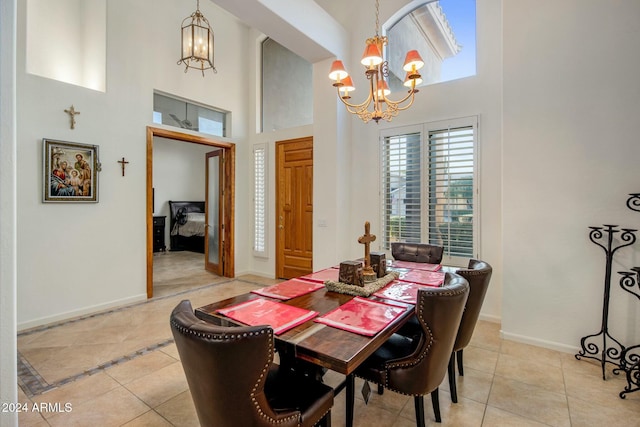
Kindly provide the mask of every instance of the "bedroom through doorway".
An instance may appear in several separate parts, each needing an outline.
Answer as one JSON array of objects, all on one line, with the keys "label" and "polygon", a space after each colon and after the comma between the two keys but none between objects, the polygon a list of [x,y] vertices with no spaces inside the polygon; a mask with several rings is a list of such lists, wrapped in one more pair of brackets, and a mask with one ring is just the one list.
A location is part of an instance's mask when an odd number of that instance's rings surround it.
[{"label": "bedroom through doorway", "polygon": [[176,293],[224,280],[228,277],[234,277],[233,253],[235,152],[235,145],[195,135],[148,126],[147,131],[147,294],[148,298]]}]

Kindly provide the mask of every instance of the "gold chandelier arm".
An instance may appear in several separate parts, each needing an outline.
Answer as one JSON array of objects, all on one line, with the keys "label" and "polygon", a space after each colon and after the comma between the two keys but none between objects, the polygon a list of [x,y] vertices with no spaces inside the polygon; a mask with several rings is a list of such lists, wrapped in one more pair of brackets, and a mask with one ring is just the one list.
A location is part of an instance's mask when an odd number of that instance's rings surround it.
[{"label": "gold chandelier arm", "polygon": [[[415,93],[417,92],[415,89],[411,89],[407,95],[403,98],[399,100],[395,101],[389,99],[385,97],[384,100],[388,105],[393,105],[400,111],[404,110],[410,107],[413,103],[415,97]],[[400,107],[400,104],[402,104],[408,100],[410,99],[410,102],[405,106]]]},{"label": "gold chandelier arm", "polygon": [[[365,101],[360,104],[352,104],[347,101],[341,96],[339,87],[337,87],[338,98],[340,99],[347,108],[359,109],[368,107],[372,99],[372,94],[370,91],[369,95]],[[350,111],[351,113],[355,113],[354,111]]]}]

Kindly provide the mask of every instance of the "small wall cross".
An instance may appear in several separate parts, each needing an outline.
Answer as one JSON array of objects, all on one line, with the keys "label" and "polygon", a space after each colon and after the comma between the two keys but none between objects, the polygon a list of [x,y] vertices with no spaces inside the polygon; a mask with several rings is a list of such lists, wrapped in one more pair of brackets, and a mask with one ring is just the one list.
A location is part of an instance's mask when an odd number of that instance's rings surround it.
[{"label": "small wall cross", "polygon": [[122,169],[122,175],[124,178],[125,174],[125,165],[129,163],[128,160],[127,162],[123,156],[122,160],[118,161],[119,164],[120,162]]},{"label": "small wall cross", "polygon": [[75,119],[75,115],[79,115],[81,113],[80,112],[75,110],[74,106],[72,105],[69,109],[65,109],[64,112],[68,114],[69,114],[71,123],[70,126],[71,129],[75,129],[76,120]]}]

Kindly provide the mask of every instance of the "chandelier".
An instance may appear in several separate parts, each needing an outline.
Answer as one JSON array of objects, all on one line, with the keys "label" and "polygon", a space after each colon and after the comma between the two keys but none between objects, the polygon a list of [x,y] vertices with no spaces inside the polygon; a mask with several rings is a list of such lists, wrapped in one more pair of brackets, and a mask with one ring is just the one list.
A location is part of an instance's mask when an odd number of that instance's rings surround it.
[{"label": "chandelier", "polygon": [[212,69],[214,73],[217,73],[214,63],[214,34],[208,21],[199,10],[199,0],[197,0],[197,8],[195,12],[182,21],[181,34],[182,49],[181,58],[177,63],[179,65],[185,63],[185,73],[191,68],[197,69],[201,70],[204,77],[204,70]]},{"label": "chandelier", "polygon": [[348,101],[351,97],[349,93],[355,90],[352,80],[341,61],[337,60],[332,63],[329,78],[334,81],[333,86],[337,88],[337,94],[340,100],[345,104],[347,111],[356,115],[366,123],[373,119],[376,123],[381,119],[391,121],[400,111],[408,109],[413,103],[415,94],[419,91],[415,87],[423,82],[418,70],[425,64],[416,50],[411,50],[407,53],[403,69],[407,73],[403,85],[409,88],[408,94],[402,99],[394,101],[386,97],[391,93],[385,79],[389,77],[389,68],[388,63],[382,56],[383,48],[388,42],[387,36],[379,36],[379,0],[375,0],[376,14],[376,31],[375,36],[366,40],[366,47],[361,62],[366,68],[365,74],[369,82],[369,94],[365,101],[360,104],[353,104]]}]

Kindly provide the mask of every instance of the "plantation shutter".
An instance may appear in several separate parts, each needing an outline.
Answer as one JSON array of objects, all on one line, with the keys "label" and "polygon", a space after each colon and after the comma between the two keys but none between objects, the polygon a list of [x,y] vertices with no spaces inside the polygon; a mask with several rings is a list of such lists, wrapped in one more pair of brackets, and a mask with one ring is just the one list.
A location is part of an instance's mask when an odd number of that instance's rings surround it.
[{"label": "plantation shutter", "polygon": [[254,241],[253,246],[254,256],[267,257],[267,236],[266,232],[267,222],[267,210],[266,201],[267,181],[266,144],[256,144],[253,151],[254,163]]},{"label": "plantation shutter", "polygon": [[475,130],[473,126],[464,126],[428,131],[429,160],[429,242],[435,245],[444,246],[444,253],[450,257],[461,257],[468,258],[473,257],[474,239],[474,204],[475,172],[474,168]]},{"label": "plantation shutter", "polygon": [[421,242],[421,209],[421,132],[416,132],[384,137],[382,139],[382,192],[383,210],[382,221],[384,249],[390,249],[390,242]]}]

